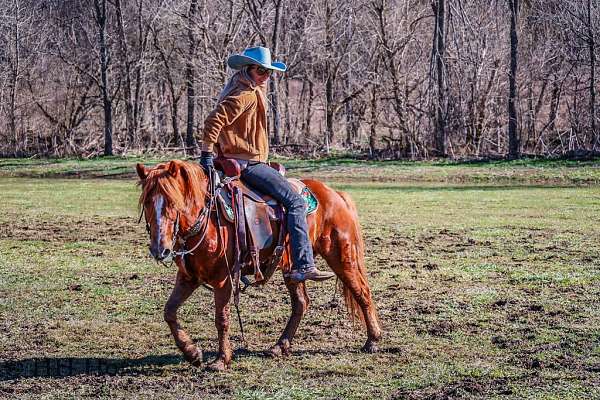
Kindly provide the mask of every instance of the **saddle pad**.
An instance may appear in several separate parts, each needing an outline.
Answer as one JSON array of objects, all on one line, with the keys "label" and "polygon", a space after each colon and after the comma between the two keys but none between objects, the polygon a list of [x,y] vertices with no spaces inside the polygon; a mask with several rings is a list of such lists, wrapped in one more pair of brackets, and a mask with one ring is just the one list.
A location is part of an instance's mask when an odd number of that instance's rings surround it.
[{"label": "saddle pad", "polygon": [[[307,204],[306,211],[306,215],[314,213],[318,208],[318,201],[316,197],[308,187],[304,183],[297,179],[290,178],[288,180],[297,193],[299,193]],[[218,203],[220,204],[222,213],[229,222],[234,222],[234,211],[232,207],[232,201],[230,192],[226,190],[220,190],[217,194]],[[248,186],[244,185],[243,191],[247,201],[248,200],[256,202],[262,202],[267,204],[272,207],[276,206],[277,202],[269,196],[262,196],[252,189],[251,194],[249,196]]]},{"label": "saddle pad", "polygon": [[304,186],[301,191],[300,193],[307,205],[306,211],[306,215],[313,214],[311,213],[317,212],[316,211],[318,207],[318,201],[317,199],[310,189],[306,186]]}]

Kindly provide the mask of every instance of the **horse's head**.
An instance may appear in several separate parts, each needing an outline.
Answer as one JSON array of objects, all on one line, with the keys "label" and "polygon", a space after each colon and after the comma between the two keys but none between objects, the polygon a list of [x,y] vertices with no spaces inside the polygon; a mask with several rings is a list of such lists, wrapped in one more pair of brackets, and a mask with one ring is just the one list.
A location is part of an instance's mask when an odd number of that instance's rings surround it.
[{"label": "horse's head", "polygon": [[151,241],[149,248],[152,256],[158,261],[172,261],[175,242],[177,235],[189,228],[195,216],[204,206],[207,184],[207,180],[201,167],[196,164],[177,160],[166,163],[162,163],[152,168],[147,168],[142,163],[135,166],[140,179],[139,184],[142,188],[139,204],[144,214]]}]

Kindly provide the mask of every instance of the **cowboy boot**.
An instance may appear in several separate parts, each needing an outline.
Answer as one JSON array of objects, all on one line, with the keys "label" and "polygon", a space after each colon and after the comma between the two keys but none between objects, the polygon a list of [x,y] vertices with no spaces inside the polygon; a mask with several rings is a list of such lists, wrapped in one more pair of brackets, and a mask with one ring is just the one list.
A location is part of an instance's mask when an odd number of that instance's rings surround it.
[{"label": "cowboy boot", "polygon": [[318,282],[322,281],[327,280],[334,277],[336,275],[332,272],[328,271],[321,271],[315,266],[311,266],[303,269],[293,269],[290,273],[286,275],[292,282],[298,283],[303,282],[307,280],[317,281]]}]

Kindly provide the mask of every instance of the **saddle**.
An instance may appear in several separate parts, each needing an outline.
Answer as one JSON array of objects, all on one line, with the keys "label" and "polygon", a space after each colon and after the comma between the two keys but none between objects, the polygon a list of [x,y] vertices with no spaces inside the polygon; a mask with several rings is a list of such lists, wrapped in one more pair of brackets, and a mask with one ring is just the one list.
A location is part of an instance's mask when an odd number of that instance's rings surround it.
[{"label": "saddle", "polygon": [[[254,274],[254,284],[265,284],[272,276],[283,257],[287,236],[285,212],[284,207],[271,197],[258,191],[240,180],[241,168],[236,160],[219,157],[214,160],[215,168],[223,176],[220,187],[216,193],[217,203],[224,220],[233,225],[235,234],[235,259],[233,273],[236,284],[242,279],[246,287],[250,284],[245,275]],[[318,207],[318,202],[315,196],[305,184],[298,179],[287,178],[291,185],[305,200],[307,204],[307,215],[315,212]],[[268,164],[285,177],[285,169],[281,164],[275,163]]]}]

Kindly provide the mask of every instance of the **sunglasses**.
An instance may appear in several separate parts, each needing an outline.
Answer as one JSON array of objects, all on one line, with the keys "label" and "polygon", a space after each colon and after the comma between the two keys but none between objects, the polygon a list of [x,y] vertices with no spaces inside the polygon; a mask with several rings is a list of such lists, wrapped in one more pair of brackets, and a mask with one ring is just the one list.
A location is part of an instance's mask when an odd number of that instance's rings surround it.
[{"label": "sunglasses", "polygon": [[261,67],[256,67],[255,69],[257,74],[261,76],[268,75],[270,75],[272,72],[272,70]]}]

